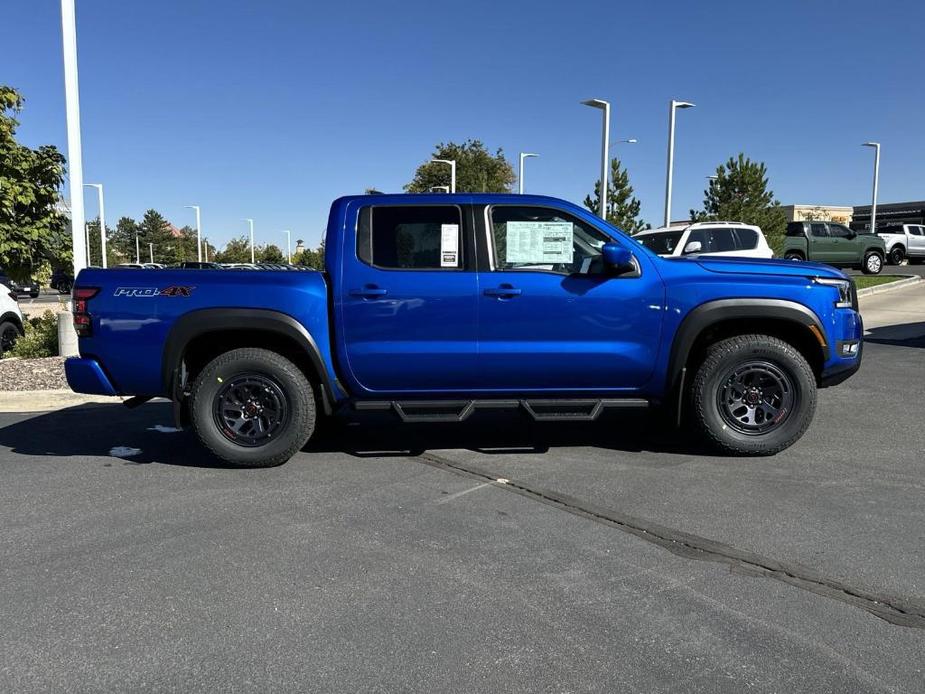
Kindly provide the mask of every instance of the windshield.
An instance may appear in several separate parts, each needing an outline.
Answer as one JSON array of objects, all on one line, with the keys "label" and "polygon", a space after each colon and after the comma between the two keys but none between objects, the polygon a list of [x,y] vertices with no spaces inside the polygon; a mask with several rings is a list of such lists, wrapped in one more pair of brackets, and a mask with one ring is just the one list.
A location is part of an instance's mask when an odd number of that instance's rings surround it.
[{"label": "windshield", "polygon": [[684,232],[682,231],[673,232],[665,232],[653,233],[636,236],[636,240],[643,244],[647,248],[658,254],[665,255],[669,255],[673,253]]}]

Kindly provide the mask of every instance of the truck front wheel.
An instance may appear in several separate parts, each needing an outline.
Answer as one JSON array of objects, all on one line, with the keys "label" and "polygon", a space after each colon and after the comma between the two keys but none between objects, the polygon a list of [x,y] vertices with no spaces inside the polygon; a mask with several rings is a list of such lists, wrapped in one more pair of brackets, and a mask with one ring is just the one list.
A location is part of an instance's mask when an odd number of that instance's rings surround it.
[{"label": "truck front wheel", "polygon": [[316,416],[315,401],[311,384],[300,369],[290,361],[276,352],[255,348],[240,348],[219,355],[202,370],[192,389],[190,409],[193,427],[202,443],[218,457],[234,466],[247,467],[269,467],[284,463],[302,448],[314,431]]},{"label": "truck front wheel", "polygon": [[734,455],[772,455],[786,449],[801,437],[812,421],[816,403],[816,381],[812,370],[804,357],[791,345],[777,338],[763,335],[741,335],[720,341],[710,346],[692,381],[690,394],[693,424],[709,443],[724,453]]},{"label": "truck front wheel", "polygon": [[865,274],[878,274],[881,272],[883,265],[883,256],[876,251],[869,251],[865,254],[862,266],[862,272]]},{"label": "truck front wheel", "polygon": [[891,264],[896,265],[901,265],[905,258],[905,251],[903,247],[899,245],[896,245],[890,250],[889,255],[889,260]]}]

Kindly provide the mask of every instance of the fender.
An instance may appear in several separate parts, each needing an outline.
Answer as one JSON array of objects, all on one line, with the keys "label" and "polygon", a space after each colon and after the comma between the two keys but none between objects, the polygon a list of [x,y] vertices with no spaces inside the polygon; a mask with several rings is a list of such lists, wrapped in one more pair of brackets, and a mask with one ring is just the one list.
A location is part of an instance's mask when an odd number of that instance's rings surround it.
[{"label": "fender", "polygon": [[[756,298],[738,298],[715,300],[702,304],[691,310],[683,320],[675,334],[671,349],[666,384],[669,389],[679,385],[684,368],[696,339],[705,329],[720,322],[737,318],[753,318],[757,317],[785,320],[796,324],[810,331],[817,330],[819,335],[826,336],[823,325],[814,312],[804,305],[788,300]],[[820,346],[823,364],[830,358],[830,348],[827,343]]]},{"label": "fender", "polygon": [[188,344],[195,338],[209,332],[239,330],[270,332],[288,337],[304,349],[319,377],[322,390],[322,402],[326,413],[330,413],[333,396],[332,390],[317,343],[304,326],[291,316],[274,310],[249,308],[211,308],[192,311],[181,316],[173,325],[166,339],[162,362],[162,377],[165,391],[173,396],[177,385],[181,360]]}]

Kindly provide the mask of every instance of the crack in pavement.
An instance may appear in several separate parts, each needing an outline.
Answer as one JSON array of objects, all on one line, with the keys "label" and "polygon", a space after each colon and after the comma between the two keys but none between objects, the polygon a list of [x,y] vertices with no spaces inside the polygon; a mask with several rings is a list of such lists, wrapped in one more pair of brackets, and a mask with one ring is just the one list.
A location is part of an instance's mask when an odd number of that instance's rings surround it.
[{"label": "crack in pavement", "polygon": [[728,564],[734,572],[746,575],[773,579],[812,593],[836,600],[866,611],[894,625],[925,629],[925,605],[923,601],[873,593],[827,577],[808,567],[785,563],[751,552],[592,504],[558,492],[547,490],[504,478],[432,453],[424,453],[409,458],[451,473],[490,483],[494,486],[546,504],[630,534],[684,558]]}]

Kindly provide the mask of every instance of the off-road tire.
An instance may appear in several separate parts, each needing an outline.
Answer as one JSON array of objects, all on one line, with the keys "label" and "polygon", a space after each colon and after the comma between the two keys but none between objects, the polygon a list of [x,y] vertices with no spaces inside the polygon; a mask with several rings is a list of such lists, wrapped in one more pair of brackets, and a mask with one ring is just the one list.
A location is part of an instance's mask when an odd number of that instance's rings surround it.
[{"label": "off-road tire", "polygon": [[889,255],[889,260],[890,264],[900,266],[905,259],[906,255],[903,247],[896,246],[890,250]]},{"label": "off-road tire", "polygon": [[21,336],[19,328],[14,322],[8,321],[0,322],[0,354],[13,348],[13,343]]},{"label": "off-road tire", "polygon": [[[746,456],[763,456],[772,455],[784,450],[800,439],[812,421],[816,405],[816,379],[811,367],[801,353],[786,341],[770,336],[753,334],[733,337],[719,341],[709,347],[692,380],[689,395],[692,428],[703,437],[710,446],[727,455]],[[766,362],[783,372],[789,379],[793,388],[793,401],[789,412],[777,427],[764,434],[741,433],[729,425],[720,410],[720,394],[725,385],[725,378],[736,367],[757,361]]]},{"label": "off-road tire", "polygon": [[[219,458],[235,467],[272,467],[286,462],[303,447],[314,431],[316,418],[316,404],[311,384],[299,367],[276,352],[257,348],[239,348],[219,355],[202,370],[193,386],[190,401],[190,414],[193,428],[203,445]],[[224,433],[214,409],[226,385],[239,378],[252,375],[268,380],[276,385],[285,402],[285,421],[272,439],[262,444],[248,446],[237,443]]]},{"label": "off-road tire", "polygon": [[[864,256],[861,268],[863,274],[876,275],[881,273],[883,266],[883,257],[878,251],[869,251],[864,254]],[[874,258],[878,259],[879,263],[873,260]]]},{"label": "off-road tire", "polygon": [[805,259],[802,253],[795,251],[790,251],[785,254],[784,259],[792,261],[804,261]]}]

